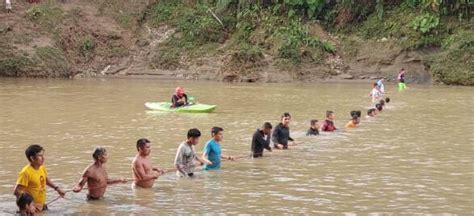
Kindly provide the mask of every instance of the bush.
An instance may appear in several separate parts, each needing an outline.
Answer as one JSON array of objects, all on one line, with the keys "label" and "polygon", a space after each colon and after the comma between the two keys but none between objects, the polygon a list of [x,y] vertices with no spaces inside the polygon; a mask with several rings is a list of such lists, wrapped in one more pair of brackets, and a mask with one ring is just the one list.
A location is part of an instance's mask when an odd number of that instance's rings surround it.
[{"label": "bush", "polygon": [[31,62],[28,58],[21,56],[22,57],[14,56],[12,58],[8,58],[6,59],[0,60],[0,76],[12,77],[21,76],[21,73],[25,67],[31,64]]},{"label": "bush", "polygon": [[64,53],[59,49],[52,47],[40,47],[35,49],[36,55],[42,62],[41,66],[43,71],[48,71],[51,77],[68,77],[70,76],[72,71],[71,72],[70,66],[68,60],[64,57]]}]

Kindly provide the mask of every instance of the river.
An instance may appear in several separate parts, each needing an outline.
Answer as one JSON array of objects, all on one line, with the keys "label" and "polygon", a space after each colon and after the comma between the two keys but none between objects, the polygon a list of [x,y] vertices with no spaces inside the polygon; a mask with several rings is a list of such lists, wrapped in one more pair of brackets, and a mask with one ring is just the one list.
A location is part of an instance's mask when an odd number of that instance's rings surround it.
[{"label": "river", "polygon": [[[144,136],[152,141],[152,160],[154,165],[171,169],[178,144],[185,140],[187,130],[195,127],[200,129],[203,135],[196,149],[201,153],[205,142],[210,138],[210,127],[217,126],[224,127],[223,154],[238,155],[248,153],[253,132],[267,120],[276,125],[282,112],[290,112],[293,117],[290,125],[292,137],[303,143],[284,151],[265,152],[264,158],[224,161],[220,171],[198,171],[196,179],[178,179],[173,173],[160,177],[152,189],[132,190],[129,184],[110,185],[103,200],[91,202],[86,201],[85,192],[69,194],[50,205],[50,210],[45,215],[67,214],[86,215],[133,215],[226,213],[259,214],[371,214],[395,213],[400,214],[474,214],[473,115],[474,96],[472,87],[412,85],[405,92],[397,92],[395,84],[387,83],[385,88],[392,101],[378,117],[370,119],[363,118],[359,128],[346,131],[343,127],[350,119],[350,110],[362,110],[363,114],[372,105],[368,96],[372,86],[367,83],[347,83],[235,84],[200,81],[177,81],[146,79],[38,80],[34,79],[4,79],[0,80],[0,151],[2,156],[0,166],[0,215],[16,211],[15,200],[12,192],[19,170],[28,163],[23,150],[32,143],[39,143],[45,148],[46,166],[49,177],[66,189],[70,188],[77,182],[83,169],[92,162],[91,153],[96,146],[106,146],[108,154],[107,168],[110,176],[131,178],[131,161],[136,153],[135,141]],[[177,85],[184,86],[188,94],[195,96],[198,102],[219,105],[214,113],[207,114],[166,113],[147,111],[143,104],[148,101],[169,101]],[[304,136],[311,119],[323,119],[327,109],[335,112],[338,132],[309,138]],[[58,195],[49,188],[47,201],[54,199]]]}]

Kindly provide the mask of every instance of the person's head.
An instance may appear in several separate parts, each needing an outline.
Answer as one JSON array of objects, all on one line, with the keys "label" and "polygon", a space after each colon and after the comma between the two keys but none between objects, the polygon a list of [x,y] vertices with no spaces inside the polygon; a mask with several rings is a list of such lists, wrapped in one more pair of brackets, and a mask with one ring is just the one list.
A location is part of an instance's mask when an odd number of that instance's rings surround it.
[{"label": "person's head", "polygon": [[355,111],[357,112],[355,113],[357,117],[359,117],[360,119],[361,115],[362,115],[360,110],[357,110],[359,111]]},{"label": "person's head", "polygon": [[291,119],[291,117],[290,113],[285,112],[285,114],[284,112],[281,116],[281,122],[286,128],[289,124]]},{"label": "person's head", "polygon": [[373,88],[376,88],[378,86],[377,83],[373,83]]},{"label": "person's head", "polygon": [[192,145],[194,145],[198,144],[200,136],[201,136],[201,132],[196,128],[192,128],[194,129],[190,129],[187,134],[187,142]]},{"label": "person's head", "polygon": [[224,132],[223,128],[219,127],[213,127],[211,130],[211,135],[216,141],[220,141],[223,140],[223,130]]},{"label": "person's head", "polygon": [[265,132],[263,133],[267,135],[271,134],[272,128],[272,124],[269,122],[265,122],[262,126],[262,131]]},{"label": "person's head", "polygon": [[92,155],[93,159],[102,163],[106,163],[107,161],[107,153],[105,148],[98,146],[100,147],[96,147]]},{"label": "person's head", "polygon": [[333,120],[334,118],[334,112],[332,111],[327,111],[326,114],[326,118],[330,120]]},{"label": "person's head", "polygon": [[376,108],[379,112],[383,110],[383,106],[379,103],[378,102],[375,106]]},{"label": "person's head", "polygon": [[356,116],[352,116],[352,121],[354,124],[358,124],[359,122],[359,117],[355,115]]},{"label": "person's head", "polygon": [[368,116],[373,117],[375,116],[375,109],[372,108],[368,110],[367,113]]},{"label": "person's head", "polygon": [[151,152],[151,143],[148,139],[144,138],[140,138],[142,139],[137,140],[136,145],[137,150],[139,153],[140,154],[146,156],[150,154]]},{"label": "person's head", "polygon": [[401,68],[400,72],[406,73],[405,72],[407,71],[403,68]]},{"label": "person's head", "polygon": [[43,147],[37,144],[32,144],[25,150],[25,154],[30,163],[38,166],[43,165],[44,161],[44,151]]},{"label": "person's head", "polygon": [[382,98],[379,102],[379,105],[380,103],[383,107],[385,104],[385,102]]},{"label": "person's head", "polygon": [[385,100],[386,103],[389,103],[390,102],[390,98],[388,96]]},{"label": "person's head", "polygon": [[179,87],[176,87],[175,91],[176,95],[181,97],[182,96],[184,95],[184,88],[177,86]]},{"label": "person's head", "polygon": [[319,124],[318,120],[314,119],[313,118],[310,122],[310,125],[312,129],[316,129],[319,128]]},{"label": "person's head", "polygon": [[24,192],[25,193],[21,193],[18,197],[16,203],[20,211],[26,212],[28,213],[32,213],[36,212],[36,208],[33,201],[34,201],[33,197],[28,193]]}]

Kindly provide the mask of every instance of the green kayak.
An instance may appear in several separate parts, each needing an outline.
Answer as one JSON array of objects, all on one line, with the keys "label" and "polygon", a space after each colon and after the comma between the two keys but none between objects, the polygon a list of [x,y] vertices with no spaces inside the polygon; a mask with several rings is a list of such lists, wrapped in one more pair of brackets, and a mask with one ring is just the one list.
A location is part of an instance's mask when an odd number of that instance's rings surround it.
[{"label": "green kayak", "polygon": [[171,103],[169,102],[146,102],[145,105],[148,109],[162,111],[173,112],[177,112],[198,113],[208,113],[213,111],[217,106],[217,105],[197,104],[190,105],[182,107],[175,108],[171,108]]}]

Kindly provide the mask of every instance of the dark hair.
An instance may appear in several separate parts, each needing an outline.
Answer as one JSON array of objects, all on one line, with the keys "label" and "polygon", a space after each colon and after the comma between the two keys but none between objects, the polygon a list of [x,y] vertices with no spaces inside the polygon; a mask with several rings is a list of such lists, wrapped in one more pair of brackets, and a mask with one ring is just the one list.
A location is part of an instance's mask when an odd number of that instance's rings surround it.
[{"label": "dark hair", "polygon": [[286,112],[282,114],[281,117],[282,118],[287,117],[291,118],[291,117],[290,113]]},{"label": "dark hair", "polygon": [[383,106],[385,105],[385,101],[382,99],[378,102]]},{"label": "dark hair", "polygon": [[385,100],[386,103],[389,103],[390,102],[390,98],[388,96]]},{"label": "dark hair", "polygon": [[357,111],[354,111],[354,110],[350,112],[350,116],[352,117],[353,116],[357,116]]},{"label": "dark hair", "polygon": [[405,71],[405,69],[403,68],[401,68],[401,71]]},{"label": "dark hair", "polygon": [[218,126],[214,127],[211,129],[211,135],[213,135],[217,134],[221,131],[224,131],[224,129],[220,127],[216,127]]},{"label": "dark hair", "polygon": [[355,116],[352,116],[352,120],[356,119],[354,120],[357,120],[359,117],[357,115],[353,115]]},{"label": "dark hair", "polygon": [[382,111],[383,110],[383,106],[379,103],[375,105],[375,106],[378,111]]},{"label": "dark hair", "polygon": [[138,140],[137,141],[136,146],[138,152],[139,150],[139,149],[144,147],[147,143],[151,143],[150,142],[149,140],[145,138],[142,138]]},{"label": "dark hair", "polygon": [[22,210],[26,208],[26,206],[33,202],[34,199],[33,198],[29,193],[23,192],[18,197],[16,203],[20,210]]},{"label": "dark hair", "polygon": [[98,160],[100,156],[104,155],[105,153],[106,155],[106,149],[103,147],[99,147],[101,146],[97,147],[96,147],[92,155],[93,159]]},{"label": "dark hair", "polygon": [[333,115],[333,111],[326,111],[326,117],[329,117],[332,113]]},{"label": "dark hair", "polygon": [[356,110],[356,114],[360,119],[361,115],[362,115],[360,110],[358,110],[357,112]]},{"label": "dark hair", "polygon": [[310,121],[310,123],[312,126],[316,124],[318,121],[319,120],[313,119]]},{"label": "dark hair", "polygon": [[377,83],[373,83],[373,87],[377,87],[378,86]]},{"label": "dark hair", "polygon": [[33,144],[31,145],[25,150],[25,154],[27,158],[31,163],[31,157],[35,157],[39,152],[44,151],[43,147],[37,144]]},{"label": "dark hair", "polygon": [[262,127],[265,129],[272,129],[272,124],[269,122],[265,122]]},{"label": "dark hair", "polygon": [[368,108],[367,115],[368,115],[376,110],[373,108],[369,109]]},{"label": "dark hair", "polygon": [[196,128],[191,128],[193,129],[188,130],[187,136],[188,140],[190,138],[196,138],[201,136],[201,132]]}]

